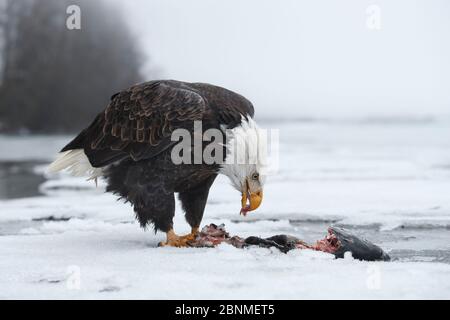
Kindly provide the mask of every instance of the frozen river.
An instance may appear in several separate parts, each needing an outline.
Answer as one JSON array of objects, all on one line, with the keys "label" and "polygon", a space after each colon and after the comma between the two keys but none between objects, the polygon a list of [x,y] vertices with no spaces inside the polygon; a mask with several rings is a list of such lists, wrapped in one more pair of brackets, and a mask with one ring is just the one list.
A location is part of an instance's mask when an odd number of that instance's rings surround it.
[{"label": "frozen river", "polygon": [[[268,178],[263,206],[246,218],[239,216],[240,198],[224,178],[218,179],[211,191],[203,223],[225,223],[229,232],[243,236],[269,236],[281,233],[290,234],[311,242],[324,236],[329,225],[342,226],[384,248],[393,258],[393,262],[362,262],[351,259],[335,260],[330,255],[318,252],[300,251],[283,254],[274,250],[254,248],[241,250],[224,245],[214,249],[180,249],[155,247],[164,235],[141,231],[134,221],[132,209],[104,192],[104,186],[64,175],[52,176],[45,175],[45,166],[70,137],[20,137],[0,136],[0,298],[213,298],[285,298],[289,299],[334,298],[450,298],[450,121],[429,119],[396,119],[389,121],[314,121],[264,122],[260,126],[280,130],[280,171]],[[178,207],[175,228],[178,233],[188,232],[188,227]]]}]

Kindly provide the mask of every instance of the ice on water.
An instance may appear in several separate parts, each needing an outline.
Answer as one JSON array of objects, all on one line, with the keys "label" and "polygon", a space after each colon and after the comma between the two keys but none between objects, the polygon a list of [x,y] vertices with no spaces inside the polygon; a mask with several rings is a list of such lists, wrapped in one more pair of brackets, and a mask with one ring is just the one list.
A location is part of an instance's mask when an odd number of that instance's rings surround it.
[{"label": "ice on water", "polygon": [[[246,218],[239,216],[240,198],[225,178],[219,178],[212,188],[203,223],[225,223],[229,232],[243,236],[269,236],[280,233],[292,234],[309,241],[320,238],[330,224],[342,225],[382,246],[394,257],[394,262],[372,263],[356,261],[351,258],[336,260],[330,255],[321,252],[301,251],[283,254],[275,250],[253,248],[241,250],[225,245],[212,249],[180,249],[155,247],[164,235],[141,230],[135,222],[131,206],[115,201],[115,196],[104,193],[104,186],[65,175],[47,176],[36,197],[0,200],[0,298],[208,298],[218,299],[271,298],[304,299],[319,298],[450,298],[450,195],[450,123],[435,120],[413,122],[333,121],[261,122],[262,127],[280,130],[280,171],[267,179],[264,202],[261,208]],[[0,137],[0,162],[36,161],[40,163],[32,169],[35,174],[44,174],[44,166],[69,137]],[[189,232],[178,206],[175,227],[178,233]]]}]

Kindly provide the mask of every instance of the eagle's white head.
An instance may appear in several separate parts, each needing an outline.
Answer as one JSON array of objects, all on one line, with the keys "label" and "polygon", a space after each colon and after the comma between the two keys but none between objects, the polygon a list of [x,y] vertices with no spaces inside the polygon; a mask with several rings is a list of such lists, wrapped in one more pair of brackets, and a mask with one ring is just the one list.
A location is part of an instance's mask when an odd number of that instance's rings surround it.
[{"label": "eagle's white head", "polygon": [[250,211],[256,210],[262,202],[267,163],[267,145],[268,141],[266,132],[258,127],[255,121],[249,117],[242,117],[241,124],[233,129],[227,131],[227,140],[226,144],[227,154],[225,159],[225,163],[221,166],[220,172],[229,178],[234,188],[242,193],[242,205],[241,214],[245,215]]}]

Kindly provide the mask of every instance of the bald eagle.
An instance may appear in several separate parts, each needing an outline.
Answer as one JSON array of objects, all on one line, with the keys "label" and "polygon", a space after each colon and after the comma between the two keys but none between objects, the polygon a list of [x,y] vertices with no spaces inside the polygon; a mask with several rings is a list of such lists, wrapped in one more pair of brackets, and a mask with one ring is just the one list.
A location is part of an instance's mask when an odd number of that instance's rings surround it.
[{"label": "bald eagle", "polygon": [[[229,177],[233,186],[241,193],[241,213],[245,214],[258,208],[262,202],[264,179],[262,171],[263,161],[260,130],[253,119],[254,111],[252,103],[242,96],[224,88],[204,83],[188,83],[171,80],[147,82],[133,86],[112,96],[109,104],[104,111],[97,115],[93,122],[60,151],[56,159],[49,167],[49,172],[56,172],[67,169],[75,176],[90,176],[93,180],[103,176],[107,184],[107,191],[116,194],[132,204],[137,219],[143,228],[153,224],[155,230],[166,232],[167,240],[159,245],[181,247],[186,245],[197,236],[204,212],[210,188],[219,173]],[[212,128],[220,131],[225,139],[219,146],[224,149],[220,160],[213,163],[203,161],[192,163],[174,163],[172,152],[178,141],[171,136],[176,130],[183,129],[195,135],[195,122],[201,122],[203,133]],[[179,236],[173,231],[173,219],[175,212],[175,193],[177,193],[187,221],[191,227],[191,234]],[[252,162],[231,160],[232,156],[237,152],[244,153],[244,159],[252,148],[257,151],[257,160]],[[207,141],[202,141],[200,151],[204,151],[207,146]]]}]

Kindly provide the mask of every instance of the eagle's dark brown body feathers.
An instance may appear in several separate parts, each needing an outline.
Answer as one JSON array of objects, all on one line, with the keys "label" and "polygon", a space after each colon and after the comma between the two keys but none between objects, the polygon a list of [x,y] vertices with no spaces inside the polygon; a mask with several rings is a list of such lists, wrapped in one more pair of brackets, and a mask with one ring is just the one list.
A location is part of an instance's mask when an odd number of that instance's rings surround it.
[{"label": "eagle's dark brown body feathers", "polygon": [[252,104],[242,96],[223,88],[207,84],[172,81],[153,81],[134,86],[114,95],[105,111],[99,114],[90,126],[84,130],[61,151],[82,149],[93,167],[102,169],[108,185],[107,190],[115,193],[133,204],[138,219],[143,228],[152,222],[157,230],[167,231],[171,229],[175,208],[174,193],[178,193],[188,221],[192,227],[198,227],[202,218],[209,190],[218,172],[218,165],[196,164],[175,165],[171,158],[171,147],[177,142],[171,141],[171,135],[174,130],[182,128],[193,131],[194,121],[202,121],[203,130],[220,127],[224,125],[231,129],[240,124],[243,115],[253,117],[254,111]]}]

